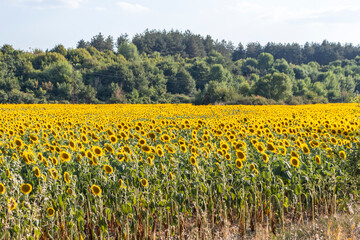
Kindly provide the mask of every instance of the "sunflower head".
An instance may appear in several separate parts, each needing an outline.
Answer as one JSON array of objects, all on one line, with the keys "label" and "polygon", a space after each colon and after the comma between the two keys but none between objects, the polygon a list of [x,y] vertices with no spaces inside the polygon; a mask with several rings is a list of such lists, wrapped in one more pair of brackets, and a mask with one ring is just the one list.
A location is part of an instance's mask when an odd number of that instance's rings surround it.
[{"label": "sunflower head", "polygon": [[299,159],[295,157],[291,157],[290,161],[291,165],[297,168],[298,166],[299,168],[300,163]]},{"label": "sunflower head", "polygon": [[339,157],[343,160],[345,160],[346,159],[346,155],[345,151],[340,151],[339,153]]},{"label": "sunflower head", "polygon": [[64,151],[63,151],[61,152],[60,153],[60,158],[61,162],[66,162],[70,161],[71,157],[69,153]]},{"label": "sunflower head", "polygon": [[148,182],[147,179],[143,178],[145,179],[142,179],[140,180],[141,184],[143,187],[147,187],[148,186]]},{"label": "sunflower head", "polygon": [[321,160],[320,156],[316,155],[315,157],[315,161],[319,166],[321,164]]},{"label": "sunflower head", "polygon": [[197,162],[195,157],[193,156],[191,156],[190,159],[190,163],[193,165],[197,165]]},{"label": "sunflower head", "polygon": [[92,150],[96,156],[102,156],[103,155],[103,151],[102,148],[101,148],[97,146],[93,146],[92,149]]},{"label": "sunflower head", "polygon": [[68,172],[65,172],[64,175],[64,181],[69,184],[70,182],[70,177]]},{"label": "sunflower head", "polygon": [[54,168],[53,168],[49,170],[50,176],[54,179],[56,180],[58,177],[58,171]]},{"label": "sunflower head", "polygon": [[1,182],[0,185],[0,193],[1,195],[5,193],[6,189],[5,187]]},{"label": "sunflower head", "polygon": [[38,179],[41,175],[40,171],[38,167],[35,167],[34,170],[35,175]]},{"label": "sunflower head", "polygon": [[13,197],[11,197],[8,201],[8,207],[10,211],[13,211],[15,208],[16,210],[17,204]]},{"label": "sunflower head", "polygon": [[263,153],[262,156],[263,161],[266,163],[269,161],[269,158],[267,154],[265,153]]},{"label": "sunflower head", "polygon": [[243,162],[239,159],[238,159],[234,162],[236,163],[236,167],[239,169],[241,169],[243,166]]},{"label": "sunflower head", "polygon": [[96,196],[100,195],[102,191],[100,187],[94,184],[94,185],[91,186],[91,190],[94,195]]},{"label": "sunflower head", "polygon": [[110,165],[106,164],[104,166],[104,170],[106,174],[112,174],[113,173],[113,169]]},{"label": "sunflower head", "polygon": [[55,213],[55,212],[54,208],[50,207],[47,209],[48,216],[49,215],[51,218]]},{"label": "sunflower head", "polygon": [[20,189],[22,193],[27,195],[28,194],[32,191],[32,186],[31,184],[27,184],[23,183],[20,188]]}]

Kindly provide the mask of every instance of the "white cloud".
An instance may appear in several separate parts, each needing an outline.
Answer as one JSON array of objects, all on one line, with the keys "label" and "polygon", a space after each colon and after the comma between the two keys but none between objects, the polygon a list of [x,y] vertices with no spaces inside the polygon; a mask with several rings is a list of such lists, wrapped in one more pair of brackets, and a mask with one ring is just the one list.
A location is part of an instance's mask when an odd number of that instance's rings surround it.
[{"label": "white cloud", "polygon": [[149,9],[146,7],[142,5],[136,3],[134,4],[126,2],[118,2],[117,5],[125,11],[127,12],[138,13],[147,12]]}]

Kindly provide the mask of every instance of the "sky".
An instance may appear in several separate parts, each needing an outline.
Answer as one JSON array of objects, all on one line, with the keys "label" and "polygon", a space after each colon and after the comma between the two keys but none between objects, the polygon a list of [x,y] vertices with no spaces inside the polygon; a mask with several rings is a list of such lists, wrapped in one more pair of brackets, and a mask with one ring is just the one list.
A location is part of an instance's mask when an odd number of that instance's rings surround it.
[{"label": "sky", "polygon": [[111,35],[115,39],[122,34],[126,33],[131,37],[148,29],[189,31],[203,36],[210,35],[215,39],[232,41],[235,46],[240,42],[245,45],[250,42],[258,42],[264,45],[268,42],[289,43],[321,42],[325,39],[331,42],[350,43],[356,45],[360,44],[360,0],[354,0],[261,0],[0,0],[0,47],[4,44],[10,44],[16,49],[28,51],[35,49],[49,50],[58,44],[62,44],[67,48],[75,48],[77,43],[81,39],[88,41],[94,36],[101,32],[105,36]]}]

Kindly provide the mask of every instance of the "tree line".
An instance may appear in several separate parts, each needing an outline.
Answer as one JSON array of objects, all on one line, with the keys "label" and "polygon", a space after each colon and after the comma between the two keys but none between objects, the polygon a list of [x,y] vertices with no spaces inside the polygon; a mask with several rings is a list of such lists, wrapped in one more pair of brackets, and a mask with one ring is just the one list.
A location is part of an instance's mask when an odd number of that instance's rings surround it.
[{"label": "tree line", "polygon": [[248,43],[245,48],[241,43],[235,48],[231,42],[214,40],[209,36],[203,37],[190,32],[146,30],[144,33],[138,34],[131,39],[124,33],[115,40],[110,36],[105,37],[100,33],[88,41],[80,40],[75,49],[65,47],[60,44],[49,50],[44,51],[37,49],[30,52],[15,49],[10,45],[6,44],[1,47],[0,56],[0,103],[188,103],[205,104],[216,103],[239,104],[291,104],[341,102],[349,102],[354,93],[360,90],[360,49],[350,44],[344,45],[326,42],[319,43],[307,43],[303,46],[296,44],[281,44],[269,43],[262,47],[259,43]]}]

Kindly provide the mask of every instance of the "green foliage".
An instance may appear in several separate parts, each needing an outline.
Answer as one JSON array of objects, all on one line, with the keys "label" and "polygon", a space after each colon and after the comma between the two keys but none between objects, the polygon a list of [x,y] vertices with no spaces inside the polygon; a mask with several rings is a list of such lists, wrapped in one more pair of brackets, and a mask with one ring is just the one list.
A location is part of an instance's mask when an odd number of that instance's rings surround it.
[{"label": "green foliage", "polygon": [[306,43],[303,47],[297,44],[281,44],[269,43],[264,46],[258,43],[249,43],[245,48],[240,42],[235,49],[231,42],[214,40],[209,36],[203,37],[189,32],[148,30],[143,33],[135,35],[133,39],[129,39],[127,34],[120,35],[116,42],[116,51],[113,50],[114,42],[111,36],[106,37],[99,33],[89,41],[79,40],[76,49],[67,49],[60,43],[48,52],[36,49],[31,52],[16,50],[10,45],[6,44],[0,48],[0,103],[40,102],[103,103],[163,103],[172,102],[176,103],[193,101],[204,104],[223,103],[262,104],[285,102],[291,104],[338,102],[350,102],[355,93],[360,91],[360,55],[360,49],[353,46],[341,46],[324,41],[322,44]]}]

